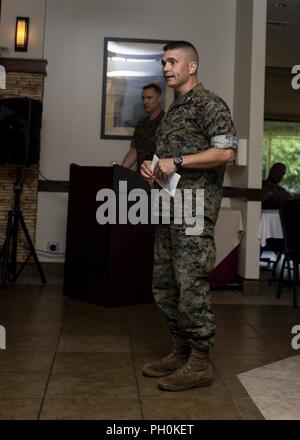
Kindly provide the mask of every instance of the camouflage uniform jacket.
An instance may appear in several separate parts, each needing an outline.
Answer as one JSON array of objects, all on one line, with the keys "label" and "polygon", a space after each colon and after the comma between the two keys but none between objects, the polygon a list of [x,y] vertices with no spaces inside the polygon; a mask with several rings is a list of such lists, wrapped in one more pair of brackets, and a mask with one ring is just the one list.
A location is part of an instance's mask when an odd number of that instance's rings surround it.
[{"label": "camouflage uniform jacket", "polygon": [[[185,95],[176,100],[164,117],[157,132],[156,143],[156,153],[159,158],[171,158],[177,154],[186,155],[197,153],[213,147],[237,149],[237,142],[235,130],[228,107],[222,99],[213,93],[207,90],[199,83]],[[178,189],[204,189],[204,215],[213,226],[216,222],[222,197],[222,189],[225,166],[221,166],[213,169],[180,169],[181,178],[178,185]]]},{"label": "camouflage uniform jacket", "polygon": [[140,168],[141,164],[144,160],[152,160],[155,149],[155,137],[157,129],[160,123],[163,116],[164,116],[163,110],[155,119],[151,120],[147,117],[139,121],[135,129],[132,141],[130,146],[137,150],[137,171],[140,172]]}]

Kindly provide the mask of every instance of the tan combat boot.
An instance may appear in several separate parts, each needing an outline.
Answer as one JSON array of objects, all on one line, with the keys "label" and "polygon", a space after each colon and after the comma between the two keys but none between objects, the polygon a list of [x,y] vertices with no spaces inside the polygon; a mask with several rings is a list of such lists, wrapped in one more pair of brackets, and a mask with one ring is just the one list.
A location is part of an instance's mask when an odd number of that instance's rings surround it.
[{"label": "tan combat boot", "polygon": [[156,377],[162,377],[170,374],[178,368],[185,364],[189,357],[191,352],[191,348],[188,342],[183,338],[177,335],[173,335],[174,348],[168,355],[161,359],[155,362],[148,363],[143,367],[142,371],[145,376]]},{"label": "tan combat boot", "polygon": [[180,368],[167,377],[159,380],[158,387],[163,390],[170,391],[181,391],[190,389],[196,387],[204,387],[212,384],[212,367],[209,360],[208,351],[203,350],[193,347],[191,354],[187,362]]}]

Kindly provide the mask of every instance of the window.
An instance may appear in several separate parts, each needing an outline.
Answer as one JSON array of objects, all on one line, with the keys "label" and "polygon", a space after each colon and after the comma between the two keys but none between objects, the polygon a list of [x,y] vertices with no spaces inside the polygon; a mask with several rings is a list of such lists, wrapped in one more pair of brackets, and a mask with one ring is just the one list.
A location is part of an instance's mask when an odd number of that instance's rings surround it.
[{"label": "window", "polygon": [[264,128],[263,159],[263,180],[267,177],[270,167],[277,162],[281,162],[285,164],[287,168],[287,171],[281,183],[288,190],[296,192],[300,192],[300,123],[296,122],[265,121]]}]

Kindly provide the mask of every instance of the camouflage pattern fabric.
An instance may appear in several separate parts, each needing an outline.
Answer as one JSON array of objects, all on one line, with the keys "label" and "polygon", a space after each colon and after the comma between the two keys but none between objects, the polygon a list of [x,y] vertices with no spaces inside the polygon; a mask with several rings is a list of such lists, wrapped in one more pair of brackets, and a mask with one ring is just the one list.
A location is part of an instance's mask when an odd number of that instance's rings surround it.
[{"label": "camouflage pattern fabric", "polygon": [[[235,135],[235,130],[228,107],[222,99],[206,89],[205,90],[200,82],[196,87],[176,101],[162,120],[156,134],[156,153],[159,158],[166,158],[173,157],[177,154],[186,155],[204,151],[214,146],[225,148],[237,149],[237,141]],[[222,197],[222,188],[225,166],[221,166],[213,169],[180,169],[181,178],[178,185],[179,189],[205,188],[205,216],[214,224],[216,222]]]},{"label": "camouflage pattern fabric", "polygon": [[215,327],[211,304],[211,297],[209,289],[209,276],[215,265],[215,246],[213,236],[186,236],[183,225],[157,225],[155,231],[155,247],[153,281],[153,291],[156,303],[166,316],[171,333],[186,337],[190,343],[200,348],[206,348],[213,345]]},{"label": "camouflage pattern fabric", "polygon": [[157,129],[164,115],[163,110],[155,119],[151,120],[147,117],[138,122],[137,126],[136,126],[131,144],[131,146],[137,150],[137,172],[140,172],[141,163],[145,160],[152,160],[155,149],[155,138]]},{"label": "camouflage pattern fabric", "polygon": [[[200,235],[189,236],[185,234],[186,225],[156,225],[155,248],[155,257],[153,277],[153,290],[156,302],[166,316],[171,333],[187,337],[191,344],[201,349],[213,345],[215,328],[209,289],[209,275],[213,270],[215,262],[214,227],[217,219],[222,197],[222,188],[225,166],[221,166],[213,169],[180,169],[181,178],[178,185],[178,189],[204,189],[204,232]],[[171,107],[162,120],[157,132],[156,141],[156,153],[159,158],[168,158],[173,157],[177,154],[186,155],[204,151],[212,147],[237,149],[237,141],[234,127],[228,107],[223,100],[211,92],[204,89],[203,85],[199,84],[188,93],[178,99]]]}]

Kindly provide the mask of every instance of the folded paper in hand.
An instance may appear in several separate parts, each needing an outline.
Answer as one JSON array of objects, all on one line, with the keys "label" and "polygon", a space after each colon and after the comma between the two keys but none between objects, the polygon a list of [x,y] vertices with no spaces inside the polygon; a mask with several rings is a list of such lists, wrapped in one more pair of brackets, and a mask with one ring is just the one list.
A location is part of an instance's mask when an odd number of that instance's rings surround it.
[{"label": "folded paper in hand", "polygon": [[[178,183],[178,182],[181,177],[178,173],[174,173],[169,176],[169,177],[167,181],[163,181],[156,178],[155,179],[156,182],[172,197],[174,197]],[[159,158],[154,154],[152,162],[152,166],[153,170],[154,170],[159,160]]]}]

